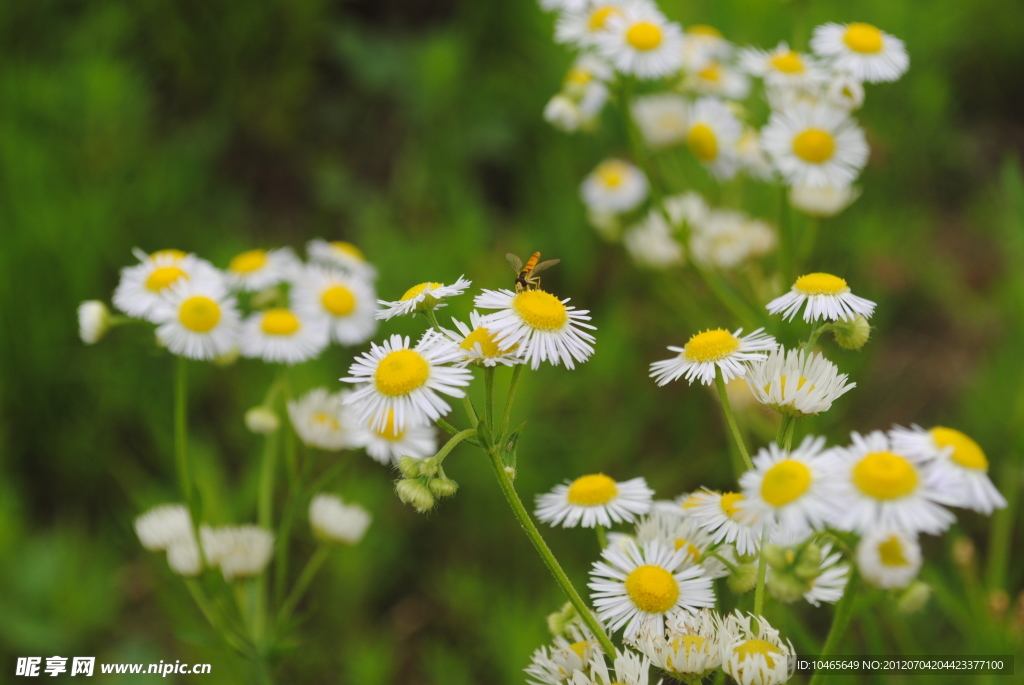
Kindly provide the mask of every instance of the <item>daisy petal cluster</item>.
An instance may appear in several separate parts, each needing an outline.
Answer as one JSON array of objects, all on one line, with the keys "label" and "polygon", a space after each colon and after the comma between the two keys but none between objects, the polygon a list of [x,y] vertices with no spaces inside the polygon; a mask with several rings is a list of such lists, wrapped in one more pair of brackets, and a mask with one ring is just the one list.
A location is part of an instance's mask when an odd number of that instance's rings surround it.
[{"label": "daisy petal cluster", "polygon": [[582,476],[568,483],[556,486],[552,492],[537,497],[536,518],[552,525],[592,527],[598,526],[611,527],[613,523],[632,522],[637,516],[650,511],[653,492],[642,477],[623,482],[617,482],[609,476],[599,473]]},{"label": "daisy petal cluster", "polygon": [[766,356],[764,352],[773,350],[778,346],[773,337],[758,329],[746,336],[742,336],[742,329],[731,332],[724,329],[714,329],[694,334],[683,348],[668,346],[669,351],[678,352],[677,356],[667,360],[655,362],[650,365],[650,374],[660,387],[683,377],[691,384],[696,380],[707,386],[714,381],[716,373],[720,373],[725,381],[743,377],[747,374],[750,362],[762,359]]}]

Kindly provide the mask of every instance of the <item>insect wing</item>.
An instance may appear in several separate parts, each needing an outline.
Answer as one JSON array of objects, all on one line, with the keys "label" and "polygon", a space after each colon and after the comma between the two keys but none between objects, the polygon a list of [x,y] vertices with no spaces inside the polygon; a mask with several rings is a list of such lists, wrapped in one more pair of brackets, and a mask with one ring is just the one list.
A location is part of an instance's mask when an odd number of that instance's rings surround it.
[{"label": "insect wing", "polygon": [[531,275],[535,275],[555,265],[560,262],[560,259],[553,259],[551,260],[547,260],[536,265],[532,270]]},{"label": "insect wing", "polygon": [[506,257],[510,265],[517,274],[522,270],[522,262],[520,258],[516,255],[511,253],[507,253]]}]

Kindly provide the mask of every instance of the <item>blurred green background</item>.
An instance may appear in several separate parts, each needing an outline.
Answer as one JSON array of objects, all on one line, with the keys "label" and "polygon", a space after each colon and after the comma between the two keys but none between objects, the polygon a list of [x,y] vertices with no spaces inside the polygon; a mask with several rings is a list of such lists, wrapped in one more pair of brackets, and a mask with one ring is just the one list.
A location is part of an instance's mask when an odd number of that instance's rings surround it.
[{"label": "blurred green background", "polygon": [[[231,255],[250,247],[301,246],[313,236],[354,241],[380,269],[379,295],[392,300],[412,284],[467,275],[479,287],[509,287],[505,251],[562,258],[544,285],[594,314],[598,353],[574,372],[548,367],[524,377],[515,418],[526,421],[517,486],[526,501],[564,479],[600,470],[622,479],[642,474],[663,498],[703,485],[729,487],[725,435],[711,394],[679,383],[657,390],[646,367],[690,335],[671,307],[671,297],[707,297],[689,280],[672,286],[635,269],[618,247],[601,244],[585,221],[577,184],[604,155],[629,153],[613,116],[595,136],[565,136],[540,119],[544,103],[557,90],[572,55],[552,42],[553,20],[532,2],[278,0],[244,3],[204,0],[39,0],[0,4],[0,672],[10,681],[16,656],[95,655],[99,661],[212,661],[215,682],[245,682],[245,667],[216,648],[178,579],[135,540],[131,519],[149,505],[176,500],[171,443],[171,359],[155,353],[142,330],[119,329],[94,348],[79,343],[74,309],[82,299],[108,299],[132,249],[185,248],[224,266]],[[809,428],[842,442],[849,428],[865,431],[914,422],[962,427],[986,447],[1001,491],[1020,487],[1024,438],[1024,270],[1023,108],[1024,5],[995,0],[912,2],[813,0],[807,26],[829,21],[868,20],[906,40],[912,69],[899,83],[871,87],[860,119],[873,146],[860,201],[824,227],[814,267],[844,273],[859,294],[880,302],[872,341],[861,354],[827,350],[859,387]],[[376,518],[362,545],[336,553],[313,588],[312,614],[277,672],[281,683],[519,683],[531,651],[548,640],[544,619],[563,599],[509,513],[482,455],[460,446],[446,470],[463,488],[426,517],[401,504],[390,491],[393,474],[361,455],[352,455],[336,492],[369,508]],[[936,596],[925,610],[908,618],[885,606],[857,618],[844,645],[845,653],[1010,653],[1019,650],[1024,621],[1022,536],[1011,515],[999,521],[1014,542],[1009,563],[987,567],[990,520],[964,513],[953,532],[925,544]],[[259,455],[260,441],[243,428],[242,413],[261,399],[271,371],[243,360],[229,368],[193,365],[192,450],[222,494],[214,506],[225,522],[253,520],[252,486],[242,478]],[[715,25],[739,44],[773,45],[793,33],[793,6],[765,0],[709,0],[664,6],[674,19]],[[579,585],[598,551],[587,532],[557,530],[547,538]],[[352,354],[336,347],[292,375],[297,387],[338,387]],[[801,634],[775,605],[768,613],[805,654],[818,649],[832,610],[798,607],[809,629]],[[962,533],[975,540],[978,569],[954,565],[949,548]],[[381,332],[415,332],[412,322],[396,322]],[[467,296],[443,312],[465,315]],[[771,204],[747,209],[772,220]]]}]

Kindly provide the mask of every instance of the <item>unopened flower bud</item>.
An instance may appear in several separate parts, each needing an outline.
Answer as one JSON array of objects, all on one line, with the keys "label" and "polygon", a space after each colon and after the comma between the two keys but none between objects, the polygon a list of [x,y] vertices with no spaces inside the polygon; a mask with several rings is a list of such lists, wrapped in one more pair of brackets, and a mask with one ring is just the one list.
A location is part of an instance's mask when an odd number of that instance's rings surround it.
[{"label": "unopened flower bud", "polygon": [[86,344],[94,344],[102,338],[110,327],[112,322],[112,316],[106,305],[100,301],[92,300],[80,303],[77,310],[80,338]]},{"label": "unopened flower bud", "polygon": [[416,478],[421,475],[420,468],[420,460],[407,456],[401,456],[397,463],[399,471],[407,478]]},{"label": "unopened flower bud", "polygon": [[251,408],[247,411],[244,418],[246,427],[252,432],[263,435],[267,435],[276,432],[280,426],[280,421],[278,416],[275,412],[268,408],[263,406],[259,406]]},{"label": "unopened flower bud", "polygon": [[578,619],[579,615],[571,603],[567,602],[563,606],[560,611],[549,614],[547,618],[547,625],[553,637],[565,636],[566,629],[569,625]]},{"label": "unopened flower bud", "polygon": [[424,459],[419,462],[419,471],[421,475],[429,477],[436,476],[439,468],[436,460],[432,458]]},{"label": "unopened flower bud", "polygon": [[856,315],[854,319],[836,321],[832,330],[836,343],[841,347],[848,350],[860,350],[868,341],[870,337],[871,327],[866,318],[861,315]]},{"label": "unopened flower bud", "polygon": [[931,591],[931,586],[921,580],[916,580],[898,595],[896,602],[896,607],[899,612],[903,614],[912,614],[922,609],[930,599]]},{"label": "unopened flower bud", "polygon": [[401,501],[412,506],[420,513],[424,513],[432,509],[435,503],[435,499],[427,485],[418,479],[403,479],[396,483],[395,490]]},{"label": "unopened flower bud", "polygon": [[954,543],[952,550],[952,555],[953,559],[957,565],[965,569],[973,566],[975,559],[975,547],[972,541],[966,537],[960,537]]},{"label": "unopened flower bud", "polygon": [[794,559],[787,557],[787,550],[782,546],[775,544],[769,544],[764,547],[762,553],[768,565],[773,568],[784,568],[790,564]]},{"label": "unopened flower bud", "polygon": [[801,579],[791,572],[773,570],[768,573],[766,586],[773,596],[783,602],[790,603],[798,600],[810,589],[811,583]]},{"label": "unopened flower bud", "polygon": [[238,346],[235,346],[229,351],[214,358],[213,363],[221,367],[229,366],[236,362],[240,355],[240,350]]},{"label": "unopened flower bud", "polygon": [[753,589],[757,582],[757,567],[752,563],[741,563],[737,565],[736,570],[729,575],[727,582],[730,589],[737,594],[743,594]]},{"label": "unopened flower bud", "polygon": [[797,552],[796,562],[793,568],[793,572],[797,578],[807,581],[812,581],[821,574],[821,566],[822,556],[820,547],[812,542],[805,545],[802,549]]},{"label": "unopened flower bud", "polygon": [[505,473],[511,481],[514,481],[516,477],[516,468],[509,466],[505,466],[504,469]]},{"label": "unopened flower bud", "polygon": [[436,497],[441,498],[453,496],[458,490],[458,484],[454,481],[445,477],[440,478],[433,478],[428,481],[428,486],[432,494]]}]

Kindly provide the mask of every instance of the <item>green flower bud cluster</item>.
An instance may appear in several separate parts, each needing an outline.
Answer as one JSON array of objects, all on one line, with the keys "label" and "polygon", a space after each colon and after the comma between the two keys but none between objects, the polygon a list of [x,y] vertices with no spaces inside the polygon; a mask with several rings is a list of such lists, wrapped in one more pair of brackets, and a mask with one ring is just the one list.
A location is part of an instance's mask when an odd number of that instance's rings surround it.
[{"label": "green flower bud cluster", "polygon": [[454,496],[458,489],[458,484],[446,476],[441,466],[434,458],[424,459],[415,459],[404,455],[398,462],[398,468],[404,477],[396,482],[395,489],[401,501],[412,506],[420,513],[424,513],[435,507],[436,499]]}]

